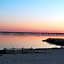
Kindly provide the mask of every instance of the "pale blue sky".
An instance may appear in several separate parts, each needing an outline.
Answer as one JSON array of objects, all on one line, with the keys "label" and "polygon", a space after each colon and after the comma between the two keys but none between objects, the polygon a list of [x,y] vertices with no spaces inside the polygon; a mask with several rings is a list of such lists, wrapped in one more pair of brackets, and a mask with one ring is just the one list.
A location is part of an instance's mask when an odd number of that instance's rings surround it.
[{"label": "pale blue sky", "polygon": [[[58,14],[62,13],[61,14],[63,15],[64,7],[64,0],[0,0],[0,8],[2,9],[0,13],[12,14],[11,13],[14,15],[19,13],[20,16],[22,13],[22,17],[23,16],[27,14],[31,16],[32,16],[32,13],[34,16],[34,12],[38,13],[36,12],[40,13],[38,15],[42,13],[45,15],[46,13],[46,16],[50,14],[52,12]],[[59,11],[60,13],[58,13]],[[51,15],[53,15],[52,13]]]}]

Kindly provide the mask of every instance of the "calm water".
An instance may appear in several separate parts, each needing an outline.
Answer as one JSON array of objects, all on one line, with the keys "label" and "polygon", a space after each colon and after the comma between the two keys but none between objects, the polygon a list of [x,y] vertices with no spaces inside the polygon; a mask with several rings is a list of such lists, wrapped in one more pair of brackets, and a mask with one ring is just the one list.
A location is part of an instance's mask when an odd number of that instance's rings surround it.
[{"label": "calm water", "polygon": [[41,41],[50,37],[53,38],[51,37],[58,38],[64,38],[64,35],[60,36],[61,35],[57,36],[53,35],[55,36],[52,35],[23,35],[9,34],[4,35],[6,34],[0,34],[0,48],[32,48],[30,47],[35,48],[44,48],[57,47],[54,45],[52,45],[45,42],[43,42]]}]

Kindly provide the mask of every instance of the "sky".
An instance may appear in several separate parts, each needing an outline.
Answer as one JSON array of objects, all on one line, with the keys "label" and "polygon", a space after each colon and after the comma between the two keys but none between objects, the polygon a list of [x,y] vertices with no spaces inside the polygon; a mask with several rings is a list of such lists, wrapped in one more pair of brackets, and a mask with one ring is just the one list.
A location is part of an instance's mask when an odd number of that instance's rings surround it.
[{"label": "sky", "polygon": [[19,32],[17,31],[22,32],[64,32],[64,0],[0,0],[0,31],[16,31]]}]

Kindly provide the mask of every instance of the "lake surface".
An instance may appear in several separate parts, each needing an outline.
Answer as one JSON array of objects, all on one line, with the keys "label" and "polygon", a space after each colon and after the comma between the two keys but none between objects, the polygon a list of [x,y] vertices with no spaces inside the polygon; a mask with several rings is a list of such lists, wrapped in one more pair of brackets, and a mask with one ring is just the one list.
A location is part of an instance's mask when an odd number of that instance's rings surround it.
[{"label": "lake surface", "polygon": [[49,38],[64,38],[64,35],[57,35],[59,36],[53,35],[37,35],[33,34],[35,35],[31,35],[25,34],[26,35],[14,34],[0,34],[0,49],[3,48],[47,48],[56,47],[56,45],[52,45],[45,42],[42,42],[42,40]]}]

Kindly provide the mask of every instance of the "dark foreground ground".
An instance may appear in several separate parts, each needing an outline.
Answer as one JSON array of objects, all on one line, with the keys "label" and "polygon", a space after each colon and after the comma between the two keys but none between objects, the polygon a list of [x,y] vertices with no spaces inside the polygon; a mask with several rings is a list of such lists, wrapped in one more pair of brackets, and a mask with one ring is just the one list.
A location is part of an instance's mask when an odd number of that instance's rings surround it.
[{"label": "dark foreground ground", "polygon": [[[48,50],[47,52],[41,53],[33,53],[19,54],[5,54],[1,56],[0,57],[0,64],[64,64],[64,49],[56,49],[52,50]],[[46,50],[45,49],[45,51],[46,51]]]}]

